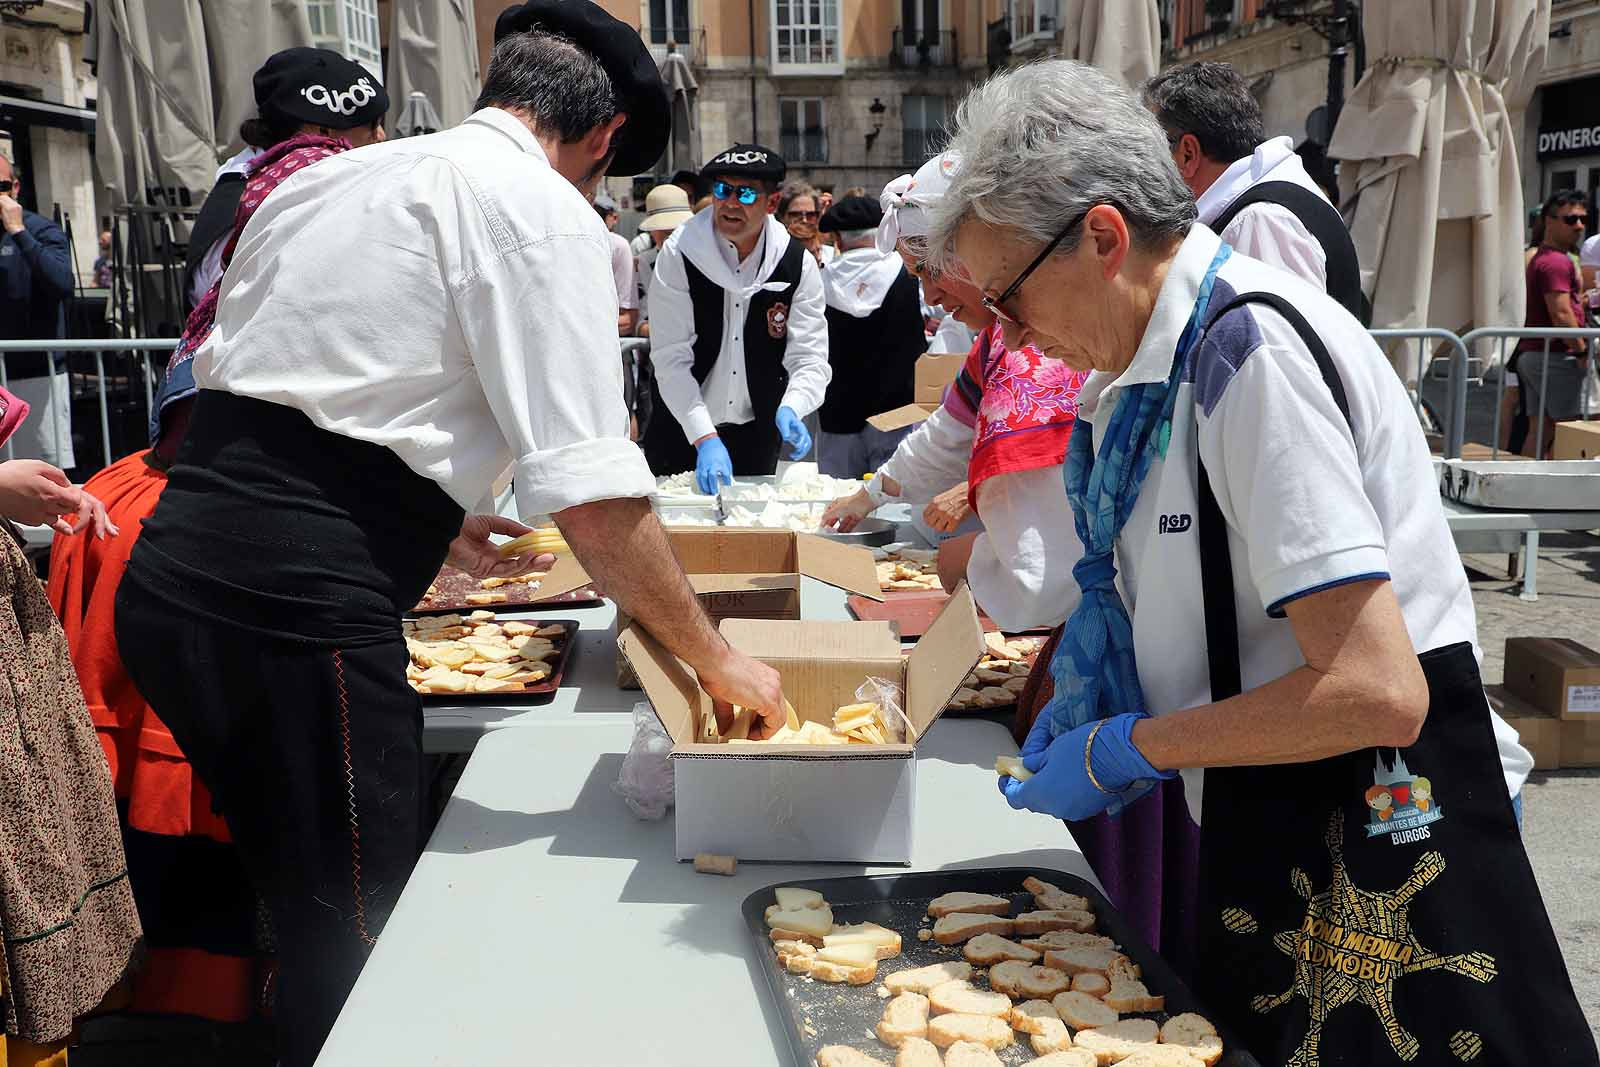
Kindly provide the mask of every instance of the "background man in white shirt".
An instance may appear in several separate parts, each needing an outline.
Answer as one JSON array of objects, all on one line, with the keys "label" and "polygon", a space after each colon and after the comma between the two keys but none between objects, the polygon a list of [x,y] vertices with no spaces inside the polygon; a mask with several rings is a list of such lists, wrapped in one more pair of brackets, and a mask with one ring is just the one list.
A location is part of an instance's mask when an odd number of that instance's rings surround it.
[{"label": "background man in white shirt", "polygon": [[1365,323],[1371,316],[1362,293],[1355,249],[1341,216],[1306,170],[1289,137],[1266,138],[1259,103],[1239,72],[1228,63],[1196,62],[1165,70],[1145,83],[1142,90],[1143,102],[1163,126],[1181,176],[1195,196],[1199,220],[1214,230],[1237,251],[1286,270],[1325,291]]},{"label": "background man in white shirt", "polygon": [[773,216],[786,166],[780,155],[763,145],[739,144],[717,155],[701,171],[715,198],[712,207],[686,222],[661,249],[651,290],[652,358],[660,400],[643,443],[653,473],[663,476],[694,468],[702,492],[713,493],[735,475],[771,475],[786,443],[788,459],[801,459],[811,450],[811,440],[802,420],[821,405],[830,377],[822,285],[818,264]]},{"label": "background man in white shirt", "polygon": [[117,599],[117,641],[130,676],[179,742],[227,820],[243,865],[273,914],[280,967],[277,1013],[284,1067],[310,1067],[413,867],[426,834],[421,706],[404,673],[412,655],[399,624],[446,560],[481,577],[531,569],[533,557],[502,560],[489,535],[526,529],[501,517],[471,514],[509,463],[522,516],[552,515],[575,553],[619,605],[691,666],[730,724],[732,702],[782,716],[778,674],[731,649],[701,609],[646,498],[655,484],[628,433],[607,230],[588,201],[603,174],[646,171],[662,151],[670,126],[661,79],[639,35],[587,0],[535,0],[502,13],[479,110],[455,129],[356,149],[301,169],[283,181],[245,227],[223,282],[216,329],[195,359],[199,392],[184,450],[134,550]]},{"label": "background man in white shirt", "polygon": [[619,303],[618,326],[620,336],[632,336],[638,324],[638,294],[634,274],[635,268],[634,255],[628,241],[615,231],[620,215],[617,204],[602,191],[595,196],[594,205],[597,213],[606,226],[611,247],[611,265]]}]

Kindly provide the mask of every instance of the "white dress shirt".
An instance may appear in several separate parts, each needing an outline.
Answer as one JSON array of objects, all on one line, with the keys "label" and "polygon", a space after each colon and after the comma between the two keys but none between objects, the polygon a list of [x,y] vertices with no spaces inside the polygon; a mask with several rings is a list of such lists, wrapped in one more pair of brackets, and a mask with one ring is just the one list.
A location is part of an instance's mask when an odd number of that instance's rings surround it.
[{"label": "white dress shirt", "polygon": [[[1318,288],[1326,290],[1326,255],[1320,244],[1292,212],[1279,204],[1255,203],[1243,209],[1219,235],[1238,252],[1289,271]],[[1326,201],[1327,197],[1306,171],[1290,137],[1284,136],[1263,141],[1251,156],[1233,162],[1197,200],[1198,220],[1209,226],[1251,187],[1266,182],[1286,182],[1306,188]]]},{"label": "white dress shirt", "polygon": [[640,450],[629,440],[608,232],[584,196],[554,169],[528,127],[507,112],[490,107],[441,134],[392,140],[331,157],[290,177],[264,202],[243,233],[221,291],[216,329],[194,359],[198,385],[293,407],[324,429],[390,448],[419,474],[433,480],[466,509],[487,498],[494,479],[514,460],[518,510],[530,518],[601,499],[648,496],[655,486]]},{"label": "white dress shirt", "polygon": [[634,278],[635,265],[632,251],[627,240],[614,232],[609,232],[612,271],[620,310],[630,310],[638,307],[638,295]]},{"label": "white dress shirt", "polygon": [[[734,246],[714,231],[713,212],[703,211],[680,226],[667,241],[657,257],[650,297],[652,360],[662,398],[691,443],[715,432],[716,425],[742,425],[755,419],[745,368],[744,333],[749,300],[759,292],[789,288],[782,283],[768,281],[791,242],[787,230],[770,217],[753,252],[741,261]],[[781,403],[803,418],[820,407],[831,377],[822,282],[814,256],[801,256],[801,277],[789,301],[786,348],[783,363],[790,378]],[[702,387],[693,377],[694,314],[684,263],[686,258],[723,292],[723,326],[720,351]]]}]

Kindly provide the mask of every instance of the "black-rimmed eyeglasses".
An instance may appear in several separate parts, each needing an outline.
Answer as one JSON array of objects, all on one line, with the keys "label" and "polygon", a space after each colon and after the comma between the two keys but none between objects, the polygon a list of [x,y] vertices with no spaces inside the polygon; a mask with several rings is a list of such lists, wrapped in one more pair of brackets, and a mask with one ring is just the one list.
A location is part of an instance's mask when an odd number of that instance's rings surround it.
[{"label": "black-rimmed eyeglasses", "polygon": [[999,319],[1020,327],[1021,320],[1006,310],[1004,304],[1015,296],[1028,279],[1054,252],[1057,248],[1085,218],[1092,205],[1071,219],[1065,226],[997,297],[983,296],[982,305]]}]

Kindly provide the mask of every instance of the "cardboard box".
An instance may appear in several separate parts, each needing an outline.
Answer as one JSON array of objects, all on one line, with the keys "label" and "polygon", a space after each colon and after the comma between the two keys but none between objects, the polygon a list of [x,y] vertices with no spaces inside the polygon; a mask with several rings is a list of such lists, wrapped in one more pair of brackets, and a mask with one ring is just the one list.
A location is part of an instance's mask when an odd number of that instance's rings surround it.
[{"label": "cardboard box", "polygon": [[937,405],[942,402],[945,388],[956,379],[967,358],[965,354],[925,354],[915,363],[914,382],[914,403],[921,405]]},{"label": "cardboard box", "polygon": [[[800,618],[802,578],[808,576],[849,592],[880,601],[883,597],[870,551],[816,536],[785,531],[728,528],[668,529],[671,546],[713,623],[733,618],[794,620]],[[590,584],[591,579],[575,558],[562,557],[541,583],[540,593],[555,595]],[[617,682],[625,688],[637,688],[637,680],[619,654]],[[619,634],[631,624],[631,618],[619,606],[616,627]]]},{"label": "cardboard box", "polygon": [[1560,767],[1565,768],[1589,768],[1600,767],[1600,715],[1589,721],[1579,720],[1560,722]]},{"label": "cardboard box", "polygon": [[1551,458],[1571,460],[1600,459],[1600,421],[1570,421],[1557,424],[1553,441]]},{"label": "cardboard box", "polygon": [[889,432],[918,424],[926,420],[940,405],[936,403],[907,405],[869,417],[866,421],[871,426],[881,432]]},{"label": "cardboard box", "polygon": [[1600,653],[1573,640],[1556,638],[1508,638],[1506,642],[1504,677],[1505,688],[1546,712],[1565,721],[1588,720],[1600,721]]},{"label": "cardboard box", "polygon": [[703,725],[712,707],[688,668],[639,627],[630,627],[619,636],[619,649],[634,668],[657,715],[672,740],[677,858],[690,860],[698,851],[725,854],[744,860],[910,863],[913,854],[916,748],[979,659],[984,645],[973,598],[964,583],[907,657],[902,655],[900,639],[889,623],[729,619],[720,628],[732,646],[778,669],[786,694],[802,719],[830,724],[837,707],[856,701],[856,691],[870,676],[899,683],[911,732],[905,744],[835,746],[727,744],[706,736]]},{"label": "cardboard box", "polygon": [[1486,686],[1485,691],[1491,706],[1519,735],[1520,742],[1534,757],[1536,770],[1551,770],[1561,767],[1562,724],[1559,719],[1510,692],[1503,686]]}]

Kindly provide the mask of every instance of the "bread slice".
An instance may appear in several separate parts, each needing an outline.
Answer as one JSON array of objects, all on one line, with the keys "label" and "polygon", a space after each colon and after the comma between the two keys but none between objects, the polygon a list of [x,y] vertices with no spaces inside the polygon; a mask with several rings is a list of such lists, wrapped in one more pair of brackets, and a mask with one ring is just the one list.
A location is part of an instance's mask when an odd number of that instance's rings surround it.
[{"label": "bread slice", "polygon": [[830,947],[861,944],[869,945],[875,950],[877,960],[888,959],[900,954],[902,946],[901,934],[872,922],[864,922],[856,925],[836,926],[833,932],[823,937],[824,947]]},{"label": "bread slice", "polygon": [[1106,976],[1097,972],[1086,972],[1073,976],[1071,989],[1102,999],[1111,987],[1111,982]]},{"label": "bread slice", "polygon": [[950,892],[934,899],[928,904],[928,915],[938,918],[955,913],[984,914],[1003,916],[1009,915],[1011,904],[1007,898],[993,895],[967,892]]},{"label": "bread slice", "polygon": [[816,1057],[817,1067],[886,1067],[883,1061],[851,1047],[839,1045],[824,1046],[818,1052]]},{"label": "bread slice", "polygon": [[1140,1051],[1129,1057],[1114,1061],[1119,1067],[1203,1067],[1203,1061],[1174,1046],[1158,1045],[1152,1048]]},{"label": "bread slice", "polygon": [[1091,972],[1106,974],[1109,968],[1118,960],[1124,958],[1122,954],[1110,949],[1080,947],[1074,948],[1051,950],[1045,953],[1044,961],[1046,965],[1065,971],[1070,975]]},{"label": "bread slice", "polygon": [[1080,1049],[1071,1049],[1066,1051],[1059,1051],[1044,1055],[1032,1062],[1028,1067],[1096,1067],[1098,1060],[1093,1052]]},{"label": "bread slice", "polygon": [[1004,1018],[1009,1016],[1012,1001],[1002,992],[979,990],[968,981],[948,981],[928,994],[932,1015],[955,1014],[984,1015]]},{"label": "bread slice", "polygon": [[817,948],[822,948],[825,942],[823,937],[813,934],[780,928],[774,928],[769,931],[769,936],[775,944],[780,941],[800,941],[811,945]]},{"label": "bread slice", "polygon": [[900,1047],[895,1062],[895,1067],[943,1067],[942,1059],[938,1047],[924,1038],[909,1038]]},{"label": "bread slice", "polygon": [[989,973],[989,980],[992,988],[1009,996],[1033,999],[1047,999],[1070,988],[1070,977],[1061,971],[1052,968],[1028,964],[1018,961],[1006,961],[994,966]]},{"label": "bread slice", "polygon": [[1002,1062],[993,1050],[986,1045],[968,1041],[959,1041],[952,1045],[946,1052],[944,1067],[1004,1067]]},{"label": "bread slice", "polygon": [[1020,939],[1024,945],[1042,952],[1057,948],[1094,947],[1115,949],[1118,945],[1109,937],[1101,934],[1080,932],[1068,930],[1055,930],[1041,934],[1036,937]]},{"label": "bread slice", "polygon": [[1037,935],[1056,930],[1067,930],[1077,932],[1087,932],[1094,929],[1096,921],[1092,912],[1073,910],[1028,911],[1015,918],[1015,931],[1020,935]]},{"label": "bread slice", "polygon": [[1031,1036],[1030,1043],[1035,1053],[1040,1056],[1060,1051],[1064,1051],[1072,1047],[1071,1036],[1065,1023],[1056,1019],[1047,1022],[1044,1028]]},{"label": "bread slice", "polygon": [[774,943],[777,957],[780,963],[787,965],[790,958],[797,957],[814,958],[818,950],[813,946],[804,942],[789,940],[782,940]]},{"label": "bread slice", "polygon": [[1142,1051],[1151,1050],[1157,1046],[1159,1038],[1159,1026],[1151,1019],[1121,1019],[1106,1026],[1082,1030],[1076,1036],[1075,1047],[1093,1051],[1102,1065],[1117,1064]]},{"label": "bread slice", "polygon": [[973,969],[969,963],[958,961],[947,961],[889,974],[884,980],[885,987],[893,994],[915,992],[928,995],[936,988],[949,982],[966,980],[971,977]]},{"label": "bread slice", "polygon": [[1014,1029],[1021,1032],[1032,1034],[1044,1033],[1049,1028],[1049,1024],[1060,1022],[1060,1018],[1053,1007],[1047,1000],[1036,999],[1027,1001],[1012,1008],[1007,1019]]},{"label": "bread slice", "polygon": [[1067,892],[1052,884],[1030,876],[1023,881],[1023,888],[1033,895],[1039,908],[1046,910],[1067,910],[1092,911],[1091,904],[1087,897]]},{"label": "bread slice", "polygon": [[1122,979],[1111,983],[1110,989],[1102,998],[1106,1004],[1121,1013],[1159,1012],[1164,1010],[1164,996],[1152,995],[1143,982],[1135,979]]},{"label": "bread slice", "polygon": [[938,918],[933,927],[933,939],[944,946],[961,943],[984,933],[1008,935],[1013,932],[1013,920],[988,914],[952,913]]},{"label": "bread slice", "polygon": [[1119,1020],[1119,1014],[1101,1001],[1085,993],[1069,991],[1052,998],[1052,1005],[1062,1020],[1075,1029],[1102,1027],[1113,1024]]},{"label": "bread slice", "polygon": [[928,998],[920,993],[901,993],[889,1001],[875,1030],[879,1040],[891,1047],[900,1048],[908,1038],[926,1038],[930,1007]]},{"label": "bread slice", "polygon": [[856,965],[832,962],[813,958],[806,973],[813,979],[824,982],[857,985],[869,984],[875,980],[877,965],[875,961],[864,965]]},{"label": "bread slice", "polygon": [[989,1015],[957,1014],[937,1015],[930,1020],[928,1038],[934,1044],[945,1049],[961,1041],[971,1041],[996,1050],[1010,1046],[1014,1041],[1012,1029],[1004,1019]]},{"label": "bread slice", "polygon": [[1106,975],[1113,984],[1122,980],[1138,980],[1142,978],[1142,969],[1130,958],[1123,956],[1112,961],[1105,971]]},{"label": "bread slice", "polygon": [[963,956],[971,962],[985,966],[1008,960],[1029,963],[1037,962],[1041,957],[1041,952],[994,934],[981,934],[966,943],[963,949]]},{"label": "bread slice", "polygon": [[1223,1044],[1212,1023],[1198,1014],[1190,1012],[1174,1016],[1161,1026],[1160,1037],[1164,1045],[1183,1049],[1209,1067],[1219,1060],[1223,1052]]}]

